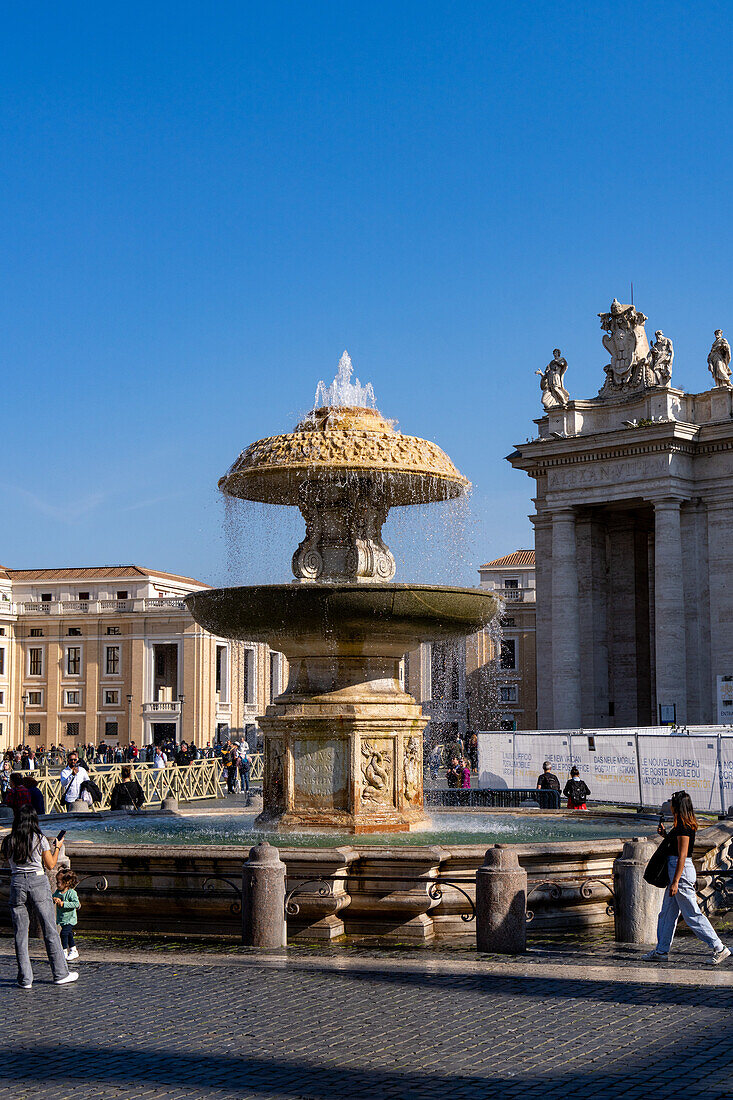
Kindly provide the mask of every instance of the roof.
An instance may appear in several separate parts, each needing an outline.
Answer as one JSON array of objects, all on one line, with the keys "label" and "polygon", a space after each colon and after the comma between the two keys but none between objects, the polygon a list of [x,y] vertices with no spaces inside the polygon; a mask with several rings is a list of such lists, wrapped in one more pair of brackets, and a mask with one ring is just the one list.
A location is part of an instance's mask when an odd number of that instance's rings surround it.
[{"label": "roof", "polygon": [[0,580],[6,580],[10,579],[7,571],[4,567],[0,566]]},{"label": "roof", "polygon": [[0,576],[4,572],[13,581],[34,582],[68,580],[117,580],[144,577],[160,578],[188,584],[207,587],[203,582],[187,577],[133,565],[118,566],[81,567],[40,569],[0,569]]},{"label": "roof", "polygon": [[509,554],[489,562],[479,567],[480,570],[487,569],[493,567],[535,567],[535,550],[517,550]]}]

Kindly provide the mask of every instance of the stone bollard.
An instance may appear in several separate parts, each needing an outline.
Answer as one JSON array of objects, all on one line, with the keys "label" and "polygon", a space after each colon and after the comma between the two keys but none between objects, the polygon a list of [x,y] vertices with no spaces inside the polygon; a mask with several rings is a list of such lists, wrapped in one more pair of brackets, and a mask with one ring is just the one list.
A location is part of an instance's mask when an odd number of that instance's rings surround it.
[{"label": "stone bollard", "polygon": [[635,837],[625,843],[620,856],[615,859],[613,867],[614,889],[615,896],[614,909],[615,939],[619,942],[654,945],[657,937],[657,921],[661,907],[664,891],[647,883],[643,877],[646,866],[658,844],[644,837]]},{"label": "stone bollard", "polygon": [[517,856],[510,845],[496,844],[486,852],[483,866],[477,870],[476,885],[476,935],[478,952],[518,954],[526,951],[526,940],[527,873],[519,864]]},{"label": "stone bollard", "polygon": [[179,808],[178,798],[174,796],[166,796],[161,803],[161,811],[166,811],[177,812]]},{"label": "stone bollard", "polygon": [[76,799],[72,804],[72,812],[77,813],[85,813],[92,812],[92,805],[83,799]]},{"label": "stone bollard", "polygon": [[280,948],[286,946],[287,938],[285,915],[285,883],[286,865],[280,860],[278,849],[264,841],[250,849],[249,857],[242,867],[242,941],[245,946],[268,948]]}]

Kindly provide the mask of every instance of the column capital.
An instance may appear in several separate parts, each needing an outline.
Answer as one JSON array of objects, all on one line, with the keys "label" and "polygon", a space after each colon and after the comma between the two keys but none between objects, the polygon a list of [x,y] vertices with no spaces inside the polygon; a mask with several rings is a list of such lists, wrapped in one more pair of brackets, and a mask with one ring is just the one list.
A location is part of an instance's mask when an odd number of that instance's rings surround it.
[{"label": "column capital", "polygon": [[577,514],[575,507],[571,505],[565,505],[547,510],[552,522],[559,521],[575,521]]},{"label": "column capital", "polygon": [[654,498],[647,498],[649,503],[653,506],[655,511],[668,510],[679,510],[682,504],[687,502],[689,498],[669,494]]}]

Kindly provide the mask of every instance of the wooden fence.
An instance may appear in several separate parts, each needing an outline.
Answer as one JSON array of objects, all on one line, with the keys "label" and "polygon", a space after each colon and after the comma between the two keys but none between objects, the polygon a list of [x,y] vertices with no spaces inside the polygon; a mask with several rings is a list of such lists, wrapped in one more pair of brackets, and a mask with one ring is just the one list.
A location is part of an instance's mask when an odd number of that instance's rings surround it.
[{"label": "wooden fence", "polygon": [[[132,763],[133,776],[140,784],[145,794],[145,806],[161,802],[165,798],[171,796],[183,802],[222,797],[226,788],[224,771],[219,758],[197,760],[186,766],[170,765],[163,769],[157,769],[150,763]],[[44,797],[47,813],[61,811],[63,788],[57,771],[37,770],[34,776]],[[89,768],[89,775],[102,791],[102,803],[92,807],[98,809],[109,809],[112,787],[121,780],[122,763]],[[252,754],[251,782],[261,781],[263,774],[262,754]]]}]

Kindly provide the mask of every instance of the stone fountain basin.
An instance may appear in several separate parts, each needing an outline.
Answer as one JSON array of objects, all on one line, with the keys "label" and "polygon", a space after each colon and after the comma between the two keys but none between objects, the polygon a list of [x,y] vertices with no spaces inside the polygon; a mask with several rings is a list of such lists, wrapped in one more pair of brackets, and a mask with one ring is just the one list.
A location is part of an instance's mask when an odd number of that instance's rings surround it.
[{"label": "stone fountain basin", "polygon": [[480,630],[496,615],[498,604],[493,593],[476,588],[388,583],[351,584],[292,583],[214,589],[189,595],[185,601],[195,620],[216,636],[268,643],[273,648],[291,656],[316,653],[362,656],[400,656],[418,643],[464,637]]}]

